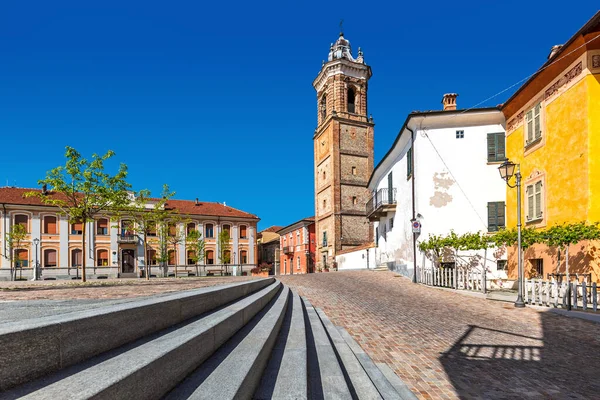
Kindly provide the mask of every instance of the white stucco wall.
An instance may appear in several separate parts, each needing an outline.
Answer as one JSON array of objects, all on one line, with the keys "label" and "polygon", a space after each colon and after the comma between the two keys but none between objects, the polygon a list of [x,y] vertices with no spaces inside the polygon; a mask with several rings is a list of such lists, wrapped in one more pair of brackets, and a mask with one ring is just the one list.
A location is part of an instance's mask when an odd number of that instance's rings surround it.
[{"label": "white stucco wall", "polygon": [[338,265],[338,270],[368,269],[366,268],[372,269],[376,267],[375,258],[375,251],[374,247],[369,249],[363,249],[339,255],[336,255],[336,261]]}]

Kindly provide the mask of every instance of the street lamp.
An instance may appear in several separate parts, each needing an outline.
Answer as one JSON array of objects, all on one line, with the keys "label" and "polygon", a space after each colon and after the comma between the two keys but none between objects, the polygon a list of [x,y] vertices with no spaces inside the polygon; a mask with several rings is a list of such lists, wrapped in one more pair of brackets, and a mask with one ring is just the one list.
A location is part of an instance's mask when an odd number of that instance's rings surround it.
[{"label": "street lamp", "polygon": [[35,245],[35,256],[34,275],[31,281],[34,281],[38,279],[38,267],[39,269],[38,262],[38,246],[40,242],[39,238],[35,238],[33,241],[33,242]]},{"label": "street lamp", "polygon": [[236,259],[236,253],[234,250],[233,255],[233,261],[234,273],[234,277],[236,272],[237,274]]},{"label": "street lamp", "polygon": [[[525,304],[523,300],[523,288],[524,276],[521,241],[521,182],[520,165],[514,163],[507,159],[505,162],[500,165],[498,169],[502,178],[510,188],[517,188],[517,239],[518,261],[518,296],[514,304],[515,307],[525,307]],[[514,174],[516,180],[515,185],[511,185],[509,182]]]}]

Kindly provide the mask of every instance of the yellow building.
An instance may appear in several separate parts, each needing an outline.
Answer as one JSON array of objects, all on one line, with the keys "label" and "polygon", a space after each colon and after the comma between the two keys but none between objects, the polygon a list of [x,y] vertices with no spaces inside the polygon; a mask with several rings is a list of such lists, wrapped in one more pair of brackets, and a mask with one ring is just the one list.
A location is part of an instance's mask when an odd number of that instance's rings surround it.
[{"label": "yellow building", "polygon": [[[600,221],[600,11],[563,45],[553,47],[545,64],[503,104],[502,109],[506,119],[506,154],[511,161],[520,165],[522,180],[522,222],[524,227],[543,228],[562,223],[584,221],[593,222]],[[564,255],[558,267],[556,249],[550,249],[542,245],[535,245],[524,253],[524,266],[527,276],[540,276],[565,270]],[[573,273],[592,273],[594,281],[600,278],[599,258],[596,247],[588,243],[570,246],[569,270]],[[516,227],[516,190],[507,189],[507,227]],[[516,253],[509,251],[509,276],[516,277]]]}]

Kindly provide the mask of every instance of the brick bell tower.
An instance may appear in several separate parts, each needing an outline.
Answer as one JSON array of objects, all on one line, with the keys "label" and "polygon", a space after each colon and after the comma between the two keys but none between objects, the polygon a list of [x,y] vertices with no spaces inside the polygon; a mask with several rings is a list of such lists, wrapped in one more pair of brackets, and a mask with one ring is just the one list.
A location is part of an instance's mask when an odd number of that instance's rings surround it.
[{"label": "brick bell tower", "polygon": [[316,250],[315,259],[317,268],[331,265],[339,251],[372,241],[371,227],[366,217],[365,205],[369,198],[367,184],[373,170],[374,156],[374,125],[372,117],[368,116],[367,98],[368,82],[372,74],[370,67],[365,64],[362,51],[358,50],[357,59],[353,58],[350,43],[341,32],[335,43],[331,45],[328,60],[323,65],[313,84],[317,93],[318,123],[314,136],[314,170],[315,194]]}]

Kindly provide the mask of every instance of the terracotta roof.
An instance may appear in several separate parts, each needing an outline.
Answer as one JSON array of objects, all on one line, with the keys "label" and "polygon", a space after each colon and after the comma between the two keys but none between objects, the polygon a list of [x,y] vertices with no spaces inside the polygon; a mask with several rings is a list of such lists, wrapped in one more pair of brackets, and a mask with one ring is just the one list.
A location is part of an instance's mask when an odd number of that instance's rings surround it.
[{"label": "terracotta roof", "polygon": [[260,233],[271,232],[276,232],[282,228],[284,227],[280,226],[272,226],[270,227],[265,229],[260,232]]},{"label": "terracotta roof", "polygon": [[[199,202],[197,206],[195,201],[181,200],[169,200],[166,205],[168,209],[177,209],[181,214],[227,217],[237,217],[255,219],[260,219],[255,215],[218,203],[206,202]],[[41,206],[45,206],[38,197],[24,197],[25,192],[41,192],[40,189],[19,188],[9,187],[4,187],[0,189],[0,204],[28,205]],[[63,196],[49,192],[49,196],[57,196],[58,199]]]},{"label": "terracotta roof", "polygon": [[288,230],[295,225],[304,222],[313,222],[314,224],[315,218],[314,216],[310,216],[312,217],[307,217],[300,220],[294,222],[276,232],[279,233],[280,235],[283,233],[287,233]]}]

